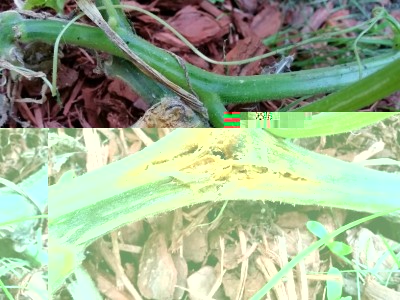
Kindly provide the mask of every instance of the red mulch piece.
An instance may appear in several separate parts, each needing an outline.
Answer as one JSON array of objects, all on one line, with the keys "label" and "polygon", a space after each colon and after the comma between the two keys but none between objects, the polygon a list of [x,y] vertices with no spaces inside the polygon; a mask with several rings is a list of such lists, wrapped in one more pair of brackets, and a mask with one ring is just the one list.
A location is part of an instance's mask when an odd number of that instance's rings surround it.
[{"label": "red mulch piece", "polygon": [[395,9],[397,10],[393,10],[391,13],[391,14],[395,19],[396,17],[396,20],[400,22],[400,9]]},{"label": "red mulch piece", "polygon": [[351,13],[348,9],[341,9],[331,14],[326,21],[329,26],[340,28],[348,28],[356,25],[357,21],[353,19],[345,18],[347,16]]},{"label": "red mulch piece", "polygon": [[15,6],[12,0],[4,0],[6,1],[1,1],[0,4],[0,11],[4,11],[12,9],[16,8],[15,7]]},{"label": "red mulch piece", "polygon": [[253,14],[256,12],[257,8],[258,5],[257,0],[237,0],[236,2],[240,10],[244,11],[242,12],[247,12],[251,14]]},{"label": "red mulch piece", "polygon": [[[237,42],[235,46],[226,56],[226,61],[241,60],[251,57],[262,55],[267,49],[260,41],[258,37],[253,34],[249,36],[244,39]],[[244,76],[247,75],[253,75],[260,74],[261,71],[260,66],[261,61],[256,61],[251,63],[243,65],[228,66],[229,71],[227,75],[235,76],[240,75]],[[216,65],[212,71],[219,74],[225,74],[224,69],[225,67],[221,65]]]},{"label": "red mulch piece", "polygon": [[[213,40],[218,40],[228,33],[229,20],[226,16],[218,20],[213,16],[208,13],[204,12],[193,6],[187,6],[181,10],[172,18],[167,22],[172,26],[193,44],[197,46],[204,44]],[[176,46],[175,50],[190,49],[174,35],[170,32],[165,30],[155,34],[154,39],[169,46],[167,47]],[[219,10],[218,16],[222,14]]]},{"label": "red mulch piece", "polygon": [[[206,55],[215,60],[224,60],[224,50],[227,60],[240,60],[266,53],[268,49],[262,44],[261,40],[280,31],[289,24],[291,33],[285,42],[280,42],[281,46],[297,42],[301,38],[292,38],[290,35],[301,33],[305,34],[326,26],[345,28],[356,25],[359,21],[349,17],[354,11],[339,8],[335,1],[328,1],[325,5],[317,7],[302,3],[294,6],[277,1],[237,0],[225,0],[223,4],[213,4],[206,0],[156,0],[154,1],[121,1],[125,4],[135,5],[157,14],[180,32]],[[63,105],[61,107],[47,90],[47,101],[44,105],[33,103],[14,103],[13,115],[24,121],[29,121],[34,127],[129,127],[140,118],[149,106],[124,83],[118,79],[107,78],[104,74],[96,73],[97,63],[95,54],[90,50],[68,46],[63,49],[64,57],[60,59],[58,74],[58,84]],[[170,32],[150,17],[131,11],[128,15],[138,35],[148,40],[157,46],[176,53],[190,63],[208,71],[225,74],[225,67],[218,65],[212,65],[200,58]],[[274,64],[279,57],[266,59],[245,65],[227,67],[229,76],[260,74],[262,67]],[[15,99],[28,98],[40,99],[42,83],[40,80],[22,80],[13,96]],[[244,105],[230,105],[227,109],[240,109],[258,111],[266,109],[272,111],[280,107],[282,103],[290,103],[293,99],[285,99]],[[0,12],[13,7],[13,1],[9,0],[0,2]],[[75,1],[69,0],[65,8],[65,14],[73,12],[76,7]],[[6,125],[11,127],[20,126],[17,121],[10,118]],[[304,47],[316,49],[325,45],[321,43]],[[392,15],[399,19],[399,11],[391,10]],[[392,96],[383,105],[389,102],[393,104]],[[390,4],[390,0],[385,0],[386,4]]]},{"label": "red mulch piece", "polygon": [[320,28],[324,23],[332,12],[333,6],[332,2],[328,2],[327,6],[326,7],[322,7],[316,10],[309,20],[307,26],[304,27],[301,32],[304,33],[312,32]]},{"label": "red mulch piece", "polygon": [[[281,29],[282,23],[282,19],[281,14],[277,5],[265,5],[263,9],[259,13],[255,15],[251,23],[251,27],[256,34],[262,39],[272,35],[276,33]],[[265,20],[268,20],[268,25],[265,24]]]},{"label": "red mulch piece", "polygon": [[158,4],[157,5],[157,6],[164,9],[171,11],[177,11],[181,9],[186,6],[191,5],[196,5],[200,4],[203,0],[160,0],[156,1],[152,1]]}]

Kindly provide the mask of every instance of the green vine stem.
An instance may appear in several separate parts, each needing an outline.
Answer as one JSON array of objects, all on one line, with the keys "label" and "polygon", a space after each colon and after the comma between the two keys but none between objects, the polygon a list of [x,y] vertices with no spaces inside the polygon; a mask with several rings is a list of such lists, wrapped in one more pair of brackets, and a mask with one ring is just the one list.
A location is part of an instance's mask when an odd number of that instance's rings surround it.
[{"label": "green vine stem", "polygon": [[357,110],[361,105],[365,105],[366,103],[373,104],[374,102],[392,94],[400,89],[400,82],[399,78],[400,70],[400,59],[397,59],[378,71],[342,89],[327,96],[308,105],[302,106],[294,111],[348,111]]},{"label": "green vine stem", "polygon": [[[132,10],[145,14],[155,20],[173,33],[177,37],[196,54],[201,58],[208,62],[213,64],[229,66],[249,63],[263,59],[277,54],[281,54],[289,51],[294,48],[309,44],[315,42],[320,42],[329,37],[342,35],[348,33],[353,32],[366,26],[370,28],[380,20],[384,18],[389,21],[392,27],[395,26],[399,27],[398,22],[384,9],[377,10],[377,12],[372,19],[348,28],[339,30],[335,29],[334,31],[325,33],[319,36],[307,39],[292,45],[280,48],[274,51],[271,51],[265,54],[237,61],[218,61],[211,59],[203,54],[181,34],[164,20],[149,11],[133,5],[118,5],[119,0],[114,0],[115,7],[120,7],[126,9],[127,11]],[[356,45],[355,44],[354,51],[360,68],[361,66]],[[362,37],[360,35],[355,42],[358,40]],[[106,2],[110,0],[102,0]]]},{"label": "green vine stem", "polygon": [[[49,236],[61,249],[73,248],[71,256],[75,255],[77,265],[82,259],[82,254],[85,247],[99,237],[127,223],[185,206],[208,201],[243,200],[260,200],[280,202],[296,205],[319,205],[373,213],[382,211],[399,209],[399,175],[377,171],[318,154],[296,146],[263,130],[223,130],[197,129],[195,136],[192,129],[176,129],[172,133],[136,154],[69,181],[49,187],[49,210],[51,214],[49,221]],[[54,271],[61,267],[60,274],[53,273],[51,288],[56,289],[73,269],[74,265],[59,264]],[[392,214],[393,221],[400,222],[400,212]]]},{"label": "green vine stem", "polygon": [[[161,99],[166,97],[171,98],[175,96],[173,92],[160,83],[153,80],[141,72],[137,67],[132,64],[127,64],[125,60],[119,57],[113,56],[111,59],[104,63],[104,70],[107,76],[116,77],[128,83],[138,95],[144,99],[149,106],[153,106]],[[115,5],[120,5],[120,0],[113,0],[111,6],[109,0],[96,0],[96,4],[104,19],[107,20],[112,16],[117,22],[117,30],[120,31],[122,30],[133,35],[132,28],[128,22],[122,9],[115,9]],[[99,9],[104,6],[107,7],[107,10]]]},{"label": "green vine stem", "polygon": [[[236,77],[226,76],[210,73],[187,63],[187,68],[194,91],[207,91],[219,94],[224,104],[253,102],[265,99],[278,99],[289,97],[331,92],[352,82],[358,80],[358,70],[356,63],[350,65],[283,74],[255,76],[240,76]],[[130,37],[126,41],[134,51],[153,67],[162,73],[172,81],[189,90],[182,68],[173,56],[138,37]],[[111,53],[118,56],[124,56],[105,36],[100,29],[81,25],[72,25],[63,37],[64,42]],[[63,22],[49,21],[26,20],[17,25],[16,29],[21,35],[19,41],[26,43],[37,40],[41,40],[52,43],[63,26]],[[400,57],[400,53],[397,52],[365,61],[366,74],[370,74],[395,59]]]},{"label": "green vine stem", "polygon": [[[337,66],[275,75],[243,76],[234,77],[215,74],[205,71],[187,63],[187,68],[192,86],[196,93],[206,92],[217,94],[224,103],[222,104],[255,102],[268,99],[277,99],[314,94],[331,92],[358,80],[358,70],[357,63]],[[0,14],[0,22],[2,29],[0,36],[3,42],[0,51],[1,57],[8,57],[10,49],[16,41],[27,43],[35,41],[41,41],[53,44],[66,22],[53,20],[27,20],[23,18],[16,12],[10,11]],[[145,41],[138,36],[122,36],[130,47],[134,51],[151,66],[175,83],[189,90],[184,72],[175,57]],[[73,24],[64,34],[62,40],[66,43],[107,52],[121,57],[125,57],[123,53],[111,43],[100,29],[85,25]],[[400,52],[392,52],[392,53],[370,59],[364,61],[365,75],[368,75],[400,57]]]}]

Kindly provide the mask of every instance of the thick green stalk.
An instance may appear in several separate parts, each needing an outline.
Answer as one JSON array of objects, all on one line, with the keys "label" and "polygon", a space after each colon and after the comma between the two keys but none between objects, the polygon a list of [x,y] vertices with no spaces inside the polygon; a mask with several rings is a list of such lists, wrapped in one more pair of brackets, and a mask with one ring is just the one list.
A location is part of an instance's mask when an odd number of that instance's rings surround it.
[{"label": "thick green stalk", "polygon": [[[213,93],[218,95],[224,104],[254,102],[264,100],[332,92],[358,80],[358,69],[357,64],[351,64],[334,67],[272,75],[246,76],[231,77],[211,73],[186,63],[192,86],[196,93]],[[15,42],[13,26],[20,42],[26,43],[39,40],[53,44],[55,39],[66,22],[48,20],[24,20],[14,12],[13,20],[4,21],[12,12],[7,15],[2,14],[2,39],[7,45]],[[175,83],[188,90],[189,89],[184,72],[175,57],[136,36],[122,36],[130,47],[134,51],[151,66]],[[123,53],[111,43],[100,29],[84,25],[72,25],[66,32],[62,39],[66,43],[94,49],[107,52],[121,57],[125,57]],[[392,53],[364,61],[364,75],[370,74],[396,59],[400,57],[400,52],[392,52]]]},{"label": "thick green stalk", "polygon": [[139,69],[132,64],[127,63],[127,61],[119,57],[115,56],[108,62],[105,62],[104,67],[105,75],[118,78],[126,82],[131,86],[137,94],[145,100],[147,104],[151,106],[159,102],[161,98],[170,97],[174,97],[175,95],[173,92],[161,84],[151,79],[146,75],[142,73]]},{"label": "thick green stalk", "polygon": [[[82,253],[85,247],[97,238],[126,223],[185,206],[207,201],[244,200],[260,200],[282,202],[290,204],[327,206],[373,213],[385,210],[399,208],[399,175],[376,171],[311,152],[269,134],[263,130],[224,130],[196,129],[196,135],[193,130],[177,129],[169,135],[136,154],[67,182],[49,186],[49,210],[51,214],[49,221],[49,235],[59,249],[73,249],[63,255],[75,257],[74,264],[68,265],[59,264],[54,270],[61,268],[60,275],[53,273],[51,288],[56,289],[63,280],[83,258]],[[400,221],[400,213],[393,215],[395,220]]]},{"label": "thick green stalk", "polygon": [[[128,83],[135,92],[139,95],[151,106],[159,102],[163,97],[173,97],[175,94],[163,85],[153,80],[143,73],[134,65],[119,57],[114,56],[112,59],[104,64],[104,70],[107,75],[113,77],[117,77]],[[127,34],[133,35],[132,28],[128,22],[122,9],[115,9],[112,4],[120,5],[119,0],[114,0],[111,4],[109,0],[96,0],[96,6],[100,7],[106,4],[107,10],[99,10],[107,21],[111,16],[117,21],[115,30],[119,32],[123,31]]]},{"label": "thick green stalk", "polygon": [[365,105],[366,103],[371,104],[392,94],[400,89],[400,59],[397,59],[383,68],[372,74],[344,88],[321,99],[311,104],[307,105],[295,110],[296,111],[348,111],[357,110],[360,106],[360,104]]},{"label": "thick green stalk", "polygon": [[[160,101],[160,99],[167,97],[171,98],[175,95],[173,92],[160,83],[153,80],[144,74],[136,67],[132,64],[128,64],[122,59],[115,57],[114,56],[112,64],[107,64],[105,67],[107,73],[111,76],[117,76],[129,84],[149,105],[153,105]],[[223,115],[226,110],[219,98],[216,94],[203,92],[197,95],[202,101],[208,112],[209,120],[214,127],[223,127]],[[119,8],[113,16],[118,20],[118,24],[115,30],[121,34],[133,35],[132,30],[127,20],[123,11]],[[97,0],[96,4],[98,8],[103,4],[108,2],[108,7],[110,6],[109,0]],[[120,4],[118,0],[113,0],[113,4]],[[103,16],[107,15],[105,12]],[[108,8],[107,12],[111,9]]]}]

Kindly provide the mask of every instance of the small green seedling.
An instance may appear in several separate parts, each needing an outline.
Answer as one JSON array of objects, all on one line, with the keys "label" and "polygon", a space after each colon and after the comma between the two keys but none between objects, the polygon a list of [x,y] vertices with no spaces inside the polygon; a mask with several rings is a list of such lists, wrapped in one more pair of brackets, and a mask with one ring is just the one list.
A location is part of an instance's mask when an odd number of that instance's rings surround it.
[{"label": "small green seedling", "polygon": [[[343,279],[341,272],[336,267],[331,267],[328,272],[328,277],[334,279],[329,279],[326,281],[327,293],[327,300],[352,300],[351,296],[342,297]],[[352,252],[352,248],[348,245],[344,243],[336,241],[331,241],[325,244],[332,253],[347,260],[347,259],[344,257]],[[309,221],[306,225],[309,231],[321,239],[329,234],[326,229],[321,223],[314,221]]]},{"label": "small green seedling", "polygon": [[[331,267],[328,271],[328,277],[334,279],[328,279],[326,283],[327,291],[327,299],[330,300],[350,300],[353,298],[350,296],[342,297],[343,282],[343,278],[341,272],[337,268],[333,267]],[[337,277],[340,280],[336,280]]]},{"label": "small green seedling", "polygon": [[[329,248],[331,252],[338,256],[343,257],[351,253],[352,252],[352,248],[348,245],[344,243],[336,241],[331,241],[325,245]],[[321,223],[314,221],[308,221],[306,225],[309,231],[321,239],[329,234],[325,228]]]}]

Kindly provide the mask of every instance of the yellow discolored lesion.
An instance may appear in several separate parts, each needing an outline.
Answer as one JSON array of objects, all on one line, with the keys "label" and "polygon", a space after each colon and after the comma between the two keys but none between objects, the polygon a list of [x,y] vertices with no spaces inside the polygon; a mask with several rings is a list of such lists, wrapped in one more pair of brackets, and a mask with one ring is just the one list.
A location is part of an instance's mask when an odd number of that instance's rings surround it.
[{"label": "yellow discolored lesion", "polygon": [[49,237],[48,246],[49,262],[48,266],[49,280],[49,288],[51,293],[54,293],[59,287],[62,283],[66,277],[70,275],[78,265],[79,259],[78,249],[70,244],[63,243],[58,239],[54,237]]}]

